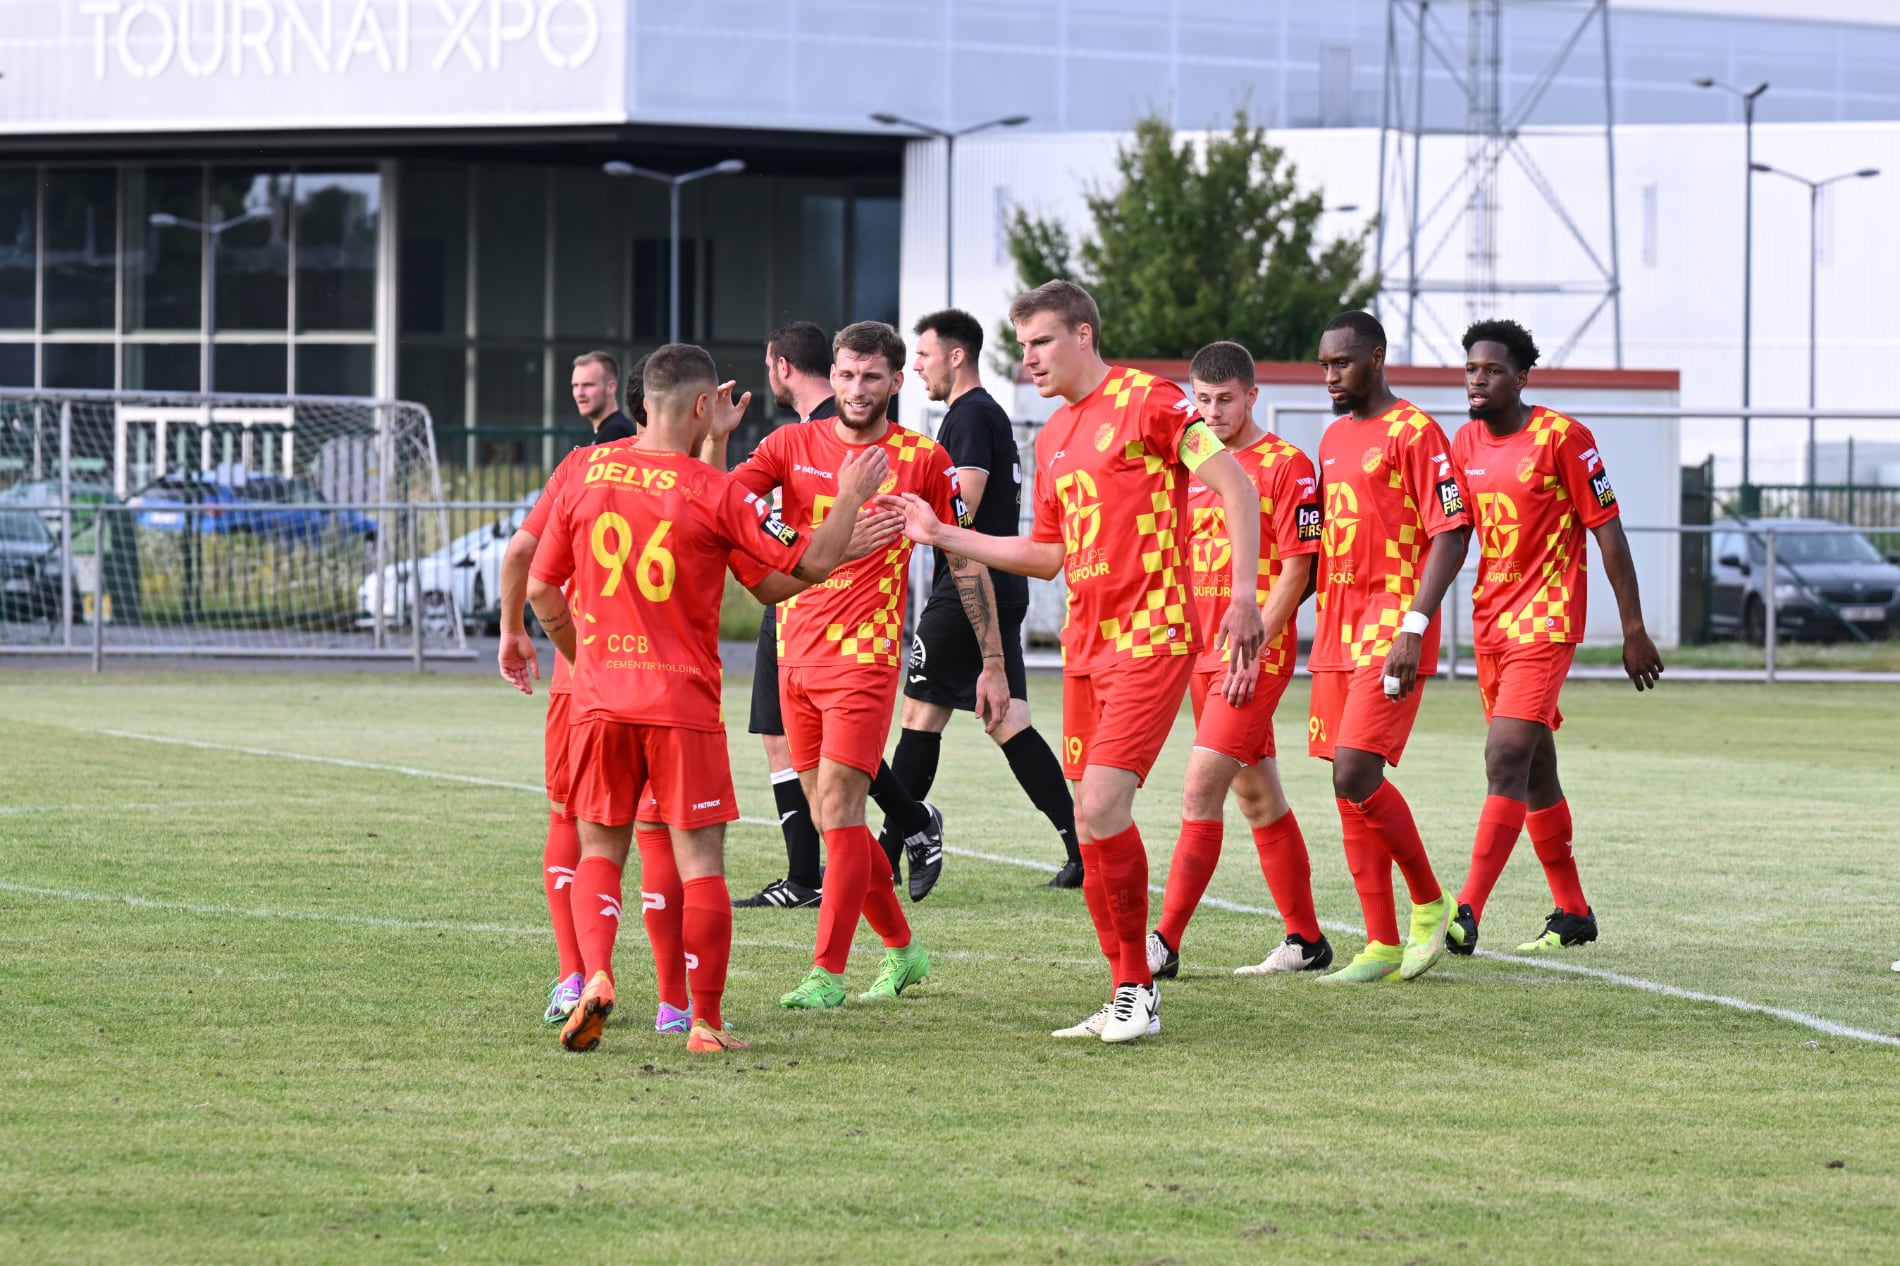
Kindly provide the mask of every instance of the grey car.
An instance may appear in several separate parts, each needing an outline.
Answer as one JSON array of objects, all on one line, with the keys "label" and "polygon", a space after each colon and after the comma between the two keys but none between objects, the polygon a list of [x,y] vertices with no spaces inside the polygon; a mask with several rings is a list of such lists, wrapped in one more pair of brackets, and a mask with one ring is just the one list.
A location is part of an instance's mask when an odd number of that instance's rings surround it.
[{"label": "grey car", "polygon": [[[1776,608],[1777,636],[1832,640],[1855,637],[1855,630],[1873,638],[1888,638],[1900,624],[1900,570],[1893,555],[1884,555],[1856,528],[1829,520],[1793,518],[1728,520],[1718,525],[1711,544],[1711,632],[1761,643],[1765,638],[1767,608],[1771,585]],[[1776,576],[1768,576],[1765,529],[1776,530]]]}]

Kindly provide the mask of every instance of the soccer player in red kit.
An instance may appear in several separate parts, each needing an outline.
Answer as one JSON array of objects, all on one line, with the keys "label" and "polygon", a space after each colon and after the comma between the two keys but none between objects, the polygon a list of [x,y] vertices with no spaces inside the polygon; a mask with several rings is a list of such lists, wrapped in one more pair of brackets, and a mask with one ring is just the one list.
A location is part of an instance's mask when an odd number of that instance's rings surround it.
[{"label": "soccer player in red kit", "polygon": [[[1064,574],[1069,589],[1064,633],[1064,773],[1077,783],[1076,805],[1087,903],[1102,952],[1111,965],[1112,997],[1098,1012],[1053,1036],[1124,1042],[1159,1032],[1158,995],[1147,958],[1148,862],[1132,813],[1134,797],[1165,743],[1205,640],[1189,592],[1187,483],[1195,475],[1220,496],[1230,527],[1233,569],[1244,576],[1257,574],[1259,542],[1258,492],[1237,460],[1222,447],[1177,385],[1146,373],[1110,365],[1099,355],[1100,314],[1094,299],[1077,284],[1057,279],[1018,297],[1010,311],[1027,373],[1042,395],[1064,399],[1037,437],[1032,535],[995,538],[951,526],[914,499],[907,500],[905,530],[914,540],[970,556],[988,566],[1049,579]],[[1265,637],[1260,611],[1253,601],[1230,603],[1214,645],[1251,664]]]},{"label": "soccer player in red kit", "polygon": [[[1329,761],[1347,858],[1366,922],[1368,945],[1348,966],[1320,979],[1337,983],[1368,983],[1398,972],[1404,980],[1418,977],[1442,958],[1453,904],[1435,876],[1408,805],[1383,772],[1399,763],[1417,713],[1424,678],[1435,673],[1439,633],[1438,606],[1462,562],[1471,531],[1466,499],[1450,462],[1449,441],[1435,419],[1391,392],[1384,377],[1385,332],[1371,314],[1355,310],[1333,318],[1321,337],[1319,357],[1330,398],[1344,412],[1323,433],[1319,454],[1324,516],[1315,638],[1308,662],[1313,678],[1308,752]],[[1410,936],[1402,944],[1395,915],[1390,871],[1397,863],[1411,898]]]},{"label": "soccer player in red kit", "polygon": [[1473,592],[1474,638],[1481,698],[1489,728],[1485,755],[1488,789],[1449,940],[1452,953],[1473,953],[1485,903],[1522,830],[1527,827],[1556,903],[1543,932],[1516,951],[1531,953],[1588,943],[1597,939],[1596,917],[1583,891],[1572,854],[1572,818],[1559,781],[1554,736],[1562,721],[1557,699],[1586,626],[1587,532],[1595,536],[1619,608],[1625,671],[1639,691],[1654,687],[1664,667],[1644,625],[1637,579],[1614,490],[1594,437],[1584,424],[1521,397],[1539,352],[1529,332],[1512,320],[1487,320],[1471,324],[1464,336],[1466,382],[1471,420],[1453,439],[1452,459],[1478,518],[1480,573]]},{"label": "soccer player in red kit", "polygon": [[[1247,473],[1258,492],[1260,558],[1253,598],[1271,635],[1252,664],[1235,665],[1229,651],[1206,645],[1196,659],[1190,692],[1197,729],[1185,776],[1181,830],[1170,867],[1158,926],[1148,939],[1149,966],[1159,978],[1178,974],[1180,940],[1218,863],[1222,845],[1224,801],[1231,787],[1248,821],[1266,882],[1285,923],[1286,939],[1261,964],[1240,968],[1236,974],[1325,970],[1333,953],[1316,920],[1307,849],[1277,773],[1273,714],[1293,674],[1297,637],[1294,616],[1309,590],[1321,533],[1321,509],[1313,462],[1295,446],[1265,431],[1251,416],[1257,393],[1253,355],[1235,342],[1216,342],[1198,351],[1190,364],[1190,387],[1198,414]],[[1213,490],[1197,479],[1189,484],[1191,589],[1203,629],[1218,628],[1233,592],[1232,550],[1223,506]]]},{"label": "soccer player in red kit", "polygon": [[[865,822],[866,801],[879,770],[896,700],[903,654],[901,631],[912,543],[904,539],[843,566],[830,580],[780,604],[778,614],[779,697],[790,755],[818,820],[827,852],[813,967],[802,982],[779,999],[788,1008],[819,1009],[841,1006],[847,998],[841,980],[861,915],[887,946],[879,976],[860,1001],[890,1000],[929,975],[929,958],[913,939],[894,889],[892,866]],[[950,455],[930,439],[888,421],[889,400],[902,381],[904,341],[889,325],[866,321],[847,326],[834,337],[831,377],[837,416],[772,431],[733,473],[735,480],[762,498],[778,489],[786,522],[814,528],[837,514],[838,474],[855,453],[884,453],[892,470],[883,492],[919,495],[939,514],[967,521]],[[972,624],[987,639],[996,616],[988,574],[966,560],[950,557]]]},{"label": "soccer player in red kit", "polygon": [[[592,1050],[614,1005],[612,951],[619,918],[620,883],[636,815],[667,824],[682,885],[682,934],[694,1009],[688,1050],[740,1050],[746,1045],[724,1031],[721,1009],[731,938],[731,906],[723,875],[723,826],[738,816],[726,750],[717,641],[725,568],[704,565],[738,552],[750,558],[753,584],[775,569],[808,581],[821,580],[844,558],[855,513],[890,469],[881,452],[855,456],[839,469],[838,500],[850,517],[805,539],[738,483],[691,456],[711,428],[731,429],[743,411],[718,387],[711,357],[697,346],[671,344],[650,355],[644,376],[648,425],[636,442],[584,450],[558,491],[532,566],[528,598],[545,631],[574,665],[568,809],[579,825],[581,855],[572,886],[574,923],[589,981],[561,1036],[569,1050]],[[578,627],[561,586],[570,583],[582,613]]]}]

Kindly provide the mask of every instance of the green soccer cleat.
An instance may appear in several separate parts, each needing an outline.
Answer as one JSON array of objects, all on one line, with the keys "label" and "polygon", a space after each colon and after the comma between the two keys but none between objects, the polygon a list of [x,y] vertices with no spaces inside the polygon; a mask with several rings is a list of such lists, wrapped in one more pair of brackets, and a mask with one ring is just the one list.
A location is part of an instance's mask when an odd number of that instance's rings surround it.
[{"label": "green soccer cleat", "polygon": [[1400,969],[1402,960],[1402,947],[1373,941],[1343,968],[1318,977],[1318,983],[1358,984],[1375,983],[1385,979]]},{"label": "green soccer cleat", "polygon": [[1449,922],[1454,910],[1454,901],[1451,893],[1441,892],[1440,898],[1433,902],[1412,907],[1409,942],[1404,949],[1400,977],[1408,981],[1421,976],[1445,956]]},{"label": "green soccer cleat", "polygon": [[857,996],[861,1002],[873,1002],[896,999],[907,987],[927,980],[930,966],[927,954],[913,945],[900,949],[887,949],[877,979],[871,987]]},{"label": "green soccer cleat", "polygon": [[1545,931],[1533,940],[1516,947],[1516,952],[1522,954],[1540,953],[1587,944],[1597,939],[1598,931],[1593,912],[1577,915],[1569,914],[1561,908],[1556,908],[1547,920]]},{"label": "green soccer cleat", "polygon": [[1469,904],[1459,904],[1447,930],[1447,950],[1454,955],[1469,956],[1474,953],[1479,937],[1478,922]]},{"label": "green soccer cleat", "polygon": [[779,1006],[790,1009],[829,1009],[844,1006],[847,996],[841,982],[843,977],[816,966],[794,990],[780,996]]}]

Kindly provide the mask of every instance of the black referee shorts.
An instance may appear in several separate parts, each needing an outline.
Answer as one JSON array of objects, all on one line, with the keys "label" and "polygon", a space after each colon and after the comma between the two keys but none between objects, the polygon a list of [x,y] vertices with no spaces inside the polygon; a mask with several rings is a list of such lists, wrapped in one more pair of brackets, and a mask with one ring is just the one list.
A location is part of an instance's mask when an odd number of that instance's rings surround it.
[{"label": "black referee shorts", "polygon": [[764,609],[756,650],[748,732],[754,734],[782,736],[784,732],[780,703],[776,641],[776,608],[768,606]]},{"label": "black referee shorts", "polygon": [[[976,703],[975,686],[983,665],[980,646],[959,599],[933,597],[922,613],[911,647],[903,694],[907,697],[961,711],[973,711]],[[1026,699],[1026,679],[1020,633],[1027,607],[1000,607],[997,613],[1009,693],[1012,699]]]}]

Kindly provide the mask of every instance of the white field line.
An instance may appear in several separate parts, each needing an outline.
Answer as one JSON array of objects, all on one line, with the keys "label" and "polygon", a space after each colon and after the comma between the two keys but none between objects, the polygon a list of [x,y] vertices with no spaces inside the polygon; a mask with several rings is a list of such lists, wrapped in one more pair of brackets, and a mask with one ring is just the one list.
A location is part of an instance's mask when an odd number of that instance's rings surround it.
[{"label": "white field line", "polygon": [[[1706,993],[1580,964],[1480,950],[1477,955],[1532,968],[1580,976],[1660,996],[1713,1005],[1774,1018],[1832,1036],[1900,1048],[1900,1037],[1856,1028],[1805,1013],[1722,995]],[[113,737],[401,774],[407,776],[545,794],[545,787],[396,765],[114,730],[101,731]],[[473,925],[423,924],[361,916],[302,915],[287,913],[257,917],[305,918],[372,925],[430,927],[524,935],[524,930]],[[947,846],[945,852],[991,863],[1047,871],[1047,863]],[[1278,918],[1278,911],[1205,896],[1201,904],[1234,913]],[[1321,922],[1329,930],[1363,937],[1364,928],[1348,924]],[[742,817],[739,822],[761,826],[777,826],[773,820]],[[251,913],[220,907],[203,907],[200,913]],[[0,890],[34,891],[2,883]],[[75,899],[122,900],[102,895]],[[1150,885],[1151,892],[1162,893],[1163,887]],[[124,898],[134,905],[139,899]],[[193,909],[182,905],[168,908]]]}]

